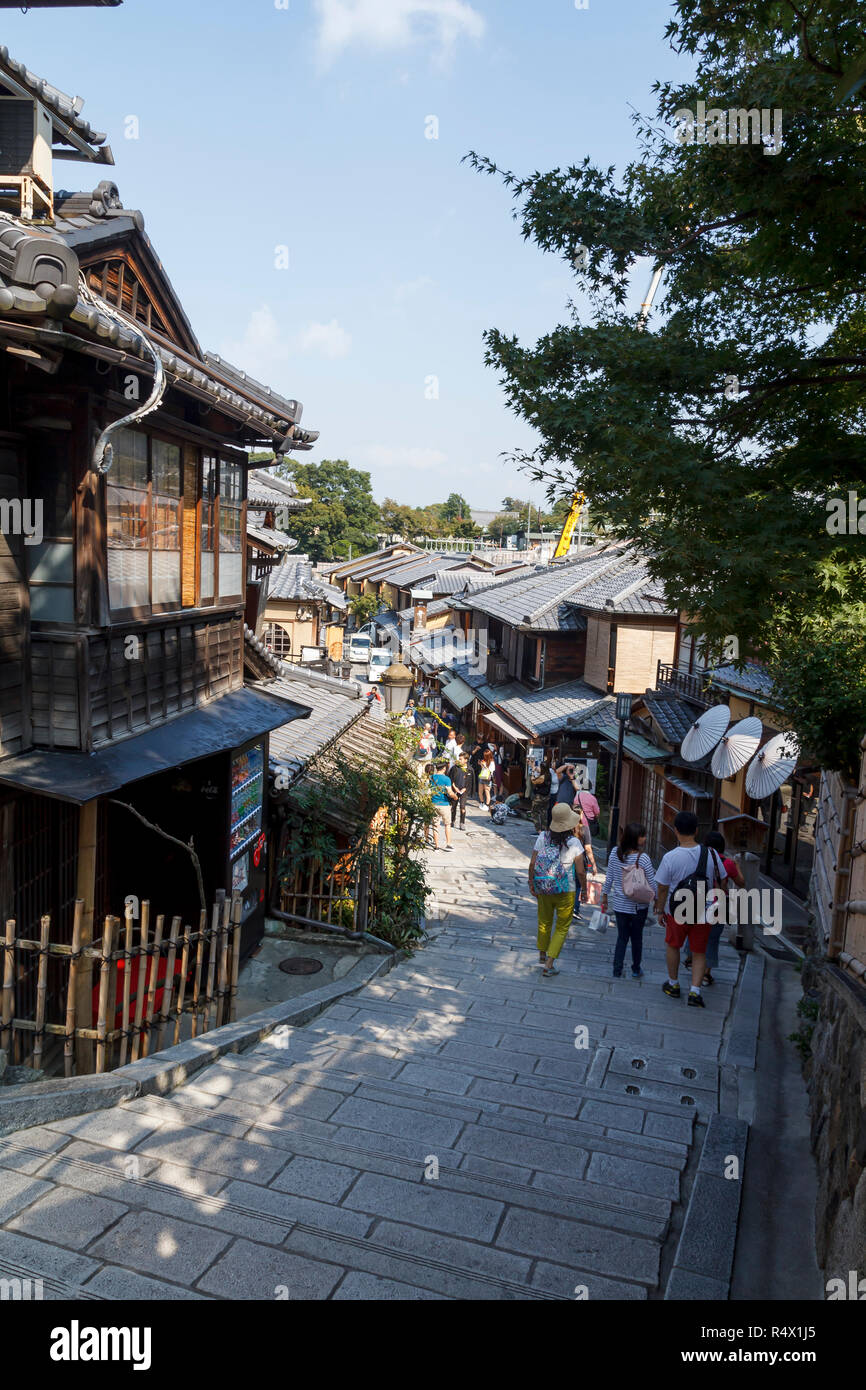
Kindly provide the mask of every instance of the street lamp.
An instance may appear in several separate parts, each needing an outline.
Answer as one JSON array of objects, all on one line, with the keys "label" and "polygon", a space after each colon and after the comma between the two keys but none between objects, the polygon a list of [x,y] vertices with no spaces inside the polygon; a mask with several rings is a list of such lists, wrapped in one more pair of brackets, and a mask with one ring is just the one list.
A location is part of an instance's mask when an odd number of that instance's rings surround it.
[{"label": "street lamp", "polygon": [[414,679],[411,672],[397,657],[381,675],[381,684],[383,688],[386,708],[389,714],[404,714],[408,701],[409,695],[414,683]]},{"label": "street lamp", "polygon": [[608,846],[608,855],[616,845],[619,823],[621,781],[625,728],[631,717],[633,698],[632,694],[617,694],[615,711],[619,726],[616,767],[611,812]]}]

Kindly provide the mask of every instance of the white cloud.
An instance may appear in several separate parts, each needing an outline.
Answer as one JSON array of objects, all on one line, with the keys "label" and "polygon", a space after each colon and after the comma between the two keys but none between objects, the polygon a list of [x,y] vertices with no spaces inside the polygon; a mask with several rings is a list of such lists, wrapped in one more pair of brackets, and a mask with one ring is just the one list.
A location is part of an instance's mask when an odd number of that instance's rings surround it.
[{"label": "white cloud", "polygon": [[329,359],[335,359],[348,356],[351,345],[351,336],[334,318],[328,324],[313,322],[298,336],[299,347],[302,352],[316,354]]},{"label": "white cloud", "polygon": [[314,356],[331,360],[348,356],[351,346],[351,336],[334,317],[329,323],[311,322],[304,328],[294,333],[287,333],[269,305],[262,305],[251,313],[242,338],[225,344],[224,354],[234,365],[267,382],[273,382],[276,367],[285,366],[299,358]]},{"label": "white cloud", "polygon": [[448,455],[432,448],[414,447],[390,448],[385,446],[371,445],[360,450],[364,463],[372,468],[415,472],[439,469],[448,462]]},{"label": "white cloud", "polygon": [[332,59],[355,42],[381,49],[402,49],[421,39],[431,37],[441,50],[451,50],[460,37],[481,38],[485,31],[485,22],[481,14],[464,0],[314,0],[320,22],[319,47],[323,59]]},{"label": "white cloud", "polygon": [[431,277],[425,275],[412,280],[398,283],[394,289],[394,298],[397,303],[402,303],[434,285],[434,282]]}]

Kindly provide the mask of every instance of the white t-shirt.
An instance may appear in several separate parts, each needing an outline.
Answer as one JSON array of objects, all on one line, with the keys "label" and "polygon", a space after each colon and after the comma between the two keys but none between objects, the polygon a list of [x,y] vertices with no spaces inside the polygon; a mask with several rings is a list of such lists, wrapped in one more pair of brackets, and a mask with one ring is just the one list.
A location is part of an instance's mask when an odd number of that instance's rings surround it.
[{"label": "white t-shirt", "polygon": [[[563,869],[569,869],[584,853],[584,847],[580,840],[572,836],[560,850],[560,861]],[[547,832],[542,832],[538,837],[534,846],[535,853],[539,853],[547,844]]]},{"label": "white t-shirt", "polygon": [[[664,855],[655,874],[656,883],[663,886],[674,887],[695,872],[698,866],[702,846],[686,847],[679,846]],[[707,858],[707,877],[710,887],[715,886],[717,882],[716,859],[721,867],[721,876],[717,878],[720,884],[727,876],[722,857],[717,851],[709,850]]]},{"label": "white t-shirt", "polygon": [[559,778],[555,769],[551,766],[550,771],[551,781],[550,790],[550,794],[554,795],[558,792],[559,786]]}]

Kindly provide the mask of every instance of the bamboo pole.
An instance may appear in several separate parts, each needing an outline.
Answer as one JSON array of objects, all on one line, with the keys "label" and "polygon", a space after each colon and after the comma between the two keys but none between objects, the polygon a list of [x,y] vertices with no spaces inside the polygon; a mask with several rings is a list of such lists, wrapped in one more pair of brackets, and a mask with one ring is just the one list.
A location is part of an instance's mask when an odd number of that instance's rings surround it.
[{"label": "bamboo pole", "polygon": [[142,1039],[141,1055],[145,1057],[149,1054],[150,1034],[152,1023],[161,944],[164,926],[164,914],[159,914],[157,918],[153,946],[153,954],[147,958],[149,968],[144,1029]]},{"label": "bamboo pole", "polygon": [[124,977],[123,982],[122,1007],[122,1035],[120,1049],[119,1065],[122,1066],[126,1063],[128,1052],[132,965],[133,925],[133,911],[132,904],[128,902],[125,907]]},{"label": "bamboo pole", "polygon": [[106,1013],[109,989],[112,945],[114,926],[116,919],[106,916],[103,937],[102,960],[100,973],[97,1027],[96,1074],[103,1074],[105,1067],[107,1022]]},{"label": "bamboo pole", "polygon": [[181,971],[176,1008],[176,1018],[174,1036],[174,1044],[177,1045],[180,1040],[181,1024],[188,969],[190,942],[190,928],[188,924],[184,928],[184,933],[181,960]]},{"label": "bamboo pole", "polygon": [[230,913],[232,904],[227,897],[222,904],[219,950],[219,960],[216,1017],[216,1026],[220,1027],[222,1023],[227,1021],[228,1007],[228,952],[230,925]]},{"label": "bamboo pole", "polygon": [[192,1030],[191,1037],[196,1038],[198,1031],[198,1015],[204,939],[206,927],[206,913],[204,909],[200,913],[199,929],[196,950],[196,957],[193,984],[192,1015]]},{"label": "bamboo pole", "polygon": [[174,988],[174,969],[176,958],[178,934],[181,920],[179,916],[174,916],[171,923],[166,973],[164,982],[162,1007],[159,1018],[159,1030],[157,1040],[157,1051],[161,1052],[163,1047],[165,1031],[170,1014]]},{"label": "bamboo pole", "polygon": [[76,985],[79,961],[78,954],[80,947],[85,904],[83,899],[75,899],[72,944],[72,957],[70,964],[67,997],[64,1044],[64,1074],[68,1079],[73,1073],[75,1035],[76,997]]},{"label": "bamboo pole", "polygon": [[241,899],[238,893],[233,896],[231,908],[231,918],[233,930],[230,1005],[230,1014],[229,1021],[234,1022],[236,1018],[238,984],[241,944]]},{"label": "bamboo pole", "polygon": [[146,952],[148,944],[150,902],[145,900],[141,905],[140,941],[139,945],[134,1022],[134,1031],[131,1056],[133,1062],[139,1059],[141,1042],[141,1027],[145,993],[145,980],[147,956]]},{"label": "bamboo pole", "polygon": [[208,1031],[211,1025],[211,1012],[214,1001],[213,997],[216,961],[223,907],[225,900],[225,890],[217,890],[215,903],[212,912],[205,997],[204,1002],[203,1032]]},{"label": "bamboo pole", "polygon": [[34,1045],[31,1061],[32,1070],[39,1071],[41,1066],[43,1047],[43,1027],[45,1019],[47,988],[48,954],[48,944],[51,920],[50,915],[41,916],[40,931],[40,951],[38,967]]},{"label": "bamboo pole", "polygon": [[12,1022],[14,1010],[14,973],[16,921],[9,918],[6,922],[2,1007],[2,1049],[10,1055],[13,1035]]}]

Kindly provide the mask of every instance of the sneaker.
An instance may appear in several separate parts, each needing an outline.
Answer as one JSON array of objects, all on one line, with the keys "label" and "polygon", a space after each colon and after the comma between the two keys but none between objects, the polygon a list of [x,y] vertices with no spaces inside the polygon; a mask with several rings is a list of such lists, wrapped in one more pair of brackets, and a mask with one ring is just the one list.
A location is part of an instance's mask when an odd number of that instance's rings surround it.
[{"label": "sneaker", "polygon": [[452,845],[447,845],[444,847],[447,852],[453,852],[454,850],[454,846]]},{"label": "sneaker", "polygon": [[692,990],[690,990],[687,1001],[689,1006],[698,1007],[706,1007],[703,995]]},{"label": "sneaker", "polygon": [[662,987],[664,993],[668,996],[674,998],[680,998],[681,992],[679,984],[672,985],[666,980]]},{"label": "sneaker", "polygon": [[644,977],[644,973],[641,967],[632,968],[631,972],[632,978],[639,979]]}]

